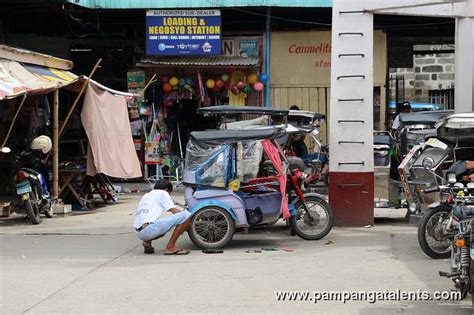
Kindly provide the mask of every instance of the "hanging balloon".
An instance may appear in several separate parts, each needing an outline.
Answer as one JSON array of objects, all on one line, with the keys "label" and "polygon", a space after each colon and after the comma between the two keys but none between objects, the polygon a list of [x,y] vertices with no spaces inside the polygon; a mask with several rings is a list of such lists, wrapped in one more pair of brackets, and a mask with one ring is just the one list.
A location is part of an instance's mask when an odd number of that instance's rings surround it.
[{"label": "hanging balloon", "polygon": [[179,81],[179,85],[182,86],[184,86],[186,83],[185,79],[180,79]]},{"label": "hanging balloon", "polygon": [[178,85],[174,85],[176,86],[173,86],[173,90],[175,91],[178,90],[179,86]]},{"label": "hanging balloon", "polygon": [[209,79],[206,81],[206,85],[209,89],[213,89],[215,85],[215,81],[213,79]]},{"label": "hanging balloon", "polygon": [[176,86],[179,82],[178,78],[174,77],[171,77],[169,81],[169,82],[172,86]]},{"label": "hanging balloon", "polygon": [[236,84],[236,85],[239,90],[243,90],[245,86],[245,83],[243,81],[239,80]]},{"label": "hanging balloon", "polygon": [[228,82],[229,76],[228,74],[227,74],[223,74],[221,77],[222,80],[226,82],[227,80]]},{"label": "hanging balloon", "polygon": [[225,86],[225,82],[221,79],[219,79],[215,81],[215,85],[219,90],[223,88]]},{"label": "hanging balloon", "polygon": [[246,86],[242,91],[246,94],[248,94],[252,92],[252,90],[250,86]]},{"label": "hanging balloon", "polygon": [[166,83],[163,84],[163,89],[164,93],[170,93],[173,89],[174,88],[170,85],[172,84]]},{"label": "hanging balloon", "polygon": [[215,92],[219,92],[220,90],[221,89],[216,86],[213,87],[215,88],[211,89]]},{"label": "hanging balloon", "polygon": [[187,84],[185,84],[184,87],[186,90],[190,90],[191,89],[191,85]]},{"label": "hanging balloon", "polygon": [[258,80],[258,76],[255,74],[253,73],[249,75],[247,79],[247,80],[249,84],[253,84],[257,82]]},{"label": "hanging balloon", "polygon": [[185,81],[187,85],[192,85],[193,83],[193,82],[192,78],[186,78]]},{"label": "hanging balloon", "polygon": [[241,94],[240,93],[240,89],[235,85],[231,85],[230,91],[231,89],[232,94],[237,95]]},{"label": "hanging balloon", "polygon": [[263,83],[266,83],[268,80],[269,79],[268,74],[265,73],[261,73],[259,76],[259,81]]},{"label": "hanging balloon", "polygon": [[255,82],[253,86],[254,90],[258,91],[262,91],[264,87],[264,84],[261,82]]}]

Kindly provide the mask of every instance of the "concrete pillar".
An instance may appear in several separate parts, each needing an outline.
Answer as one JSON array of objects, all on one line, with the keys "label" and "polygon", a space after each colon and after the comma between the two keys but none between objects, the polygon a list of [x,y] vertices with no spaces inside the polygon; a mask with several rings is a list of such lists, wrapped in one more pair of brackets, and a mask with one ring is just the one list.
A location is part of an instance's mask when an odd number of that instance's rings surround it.
[{"label": "concrete pillar", "polygon": [[[455,42],[455,112],[469,112],[474,111],[474,17],[459,17],[456,19]],[[471,7],[474,7],[474,4],[470,3]]]},{"label": "concrete pillar", "polygon": [[362,0],[333,0],[332,20],[332,48],[330,120],[330,154],[329,200],[334,212],[336,225],[351,226],[361,226],[373,224],[374,198],[373,126],[373,14],[365,12]]}]

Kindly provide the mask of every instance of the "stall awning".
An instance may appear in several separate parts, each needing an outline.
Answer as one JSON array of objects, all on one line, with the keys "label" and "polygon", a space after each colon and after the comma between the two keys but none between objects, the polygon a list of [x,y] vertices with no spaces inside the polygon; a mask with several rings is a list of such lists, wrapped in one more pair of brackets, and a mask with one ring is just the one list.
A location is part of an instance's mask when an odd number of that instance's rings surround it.
[{"label": "stall awning", "polygon": [[259,64],[259,57],[222,56],[190,57],[184,57],[178,56],[176,57],[159,57],[143,59],[136,65],[140,67],[200,67],[198,68],[206,67],[226,67],[249,68],[256,68]]},{"label": "stall awning", "polygon": [[77,81],[81,78],[69,71],[35,65],[18,63],[20,62],[0,58],[0,100],[4,99],[13,98],[25,94],[43,94],[68,85]]}]

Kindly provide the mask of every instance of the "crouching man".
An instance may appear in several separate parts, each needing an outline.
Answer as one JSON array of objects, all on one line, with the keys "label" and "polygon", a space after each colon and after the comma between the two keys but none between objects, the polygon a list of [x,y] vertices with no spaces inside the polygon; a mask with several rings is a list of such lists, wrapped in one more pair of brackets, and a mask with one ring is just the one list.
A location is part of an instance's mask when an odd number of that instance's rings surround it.
[{"label": "crouching man", "polygon": [[[142,197],[137,208],[135,215],[134,227],[137,233],[138,238],[143,241],[144,253],[149,254],[155,253],[152,245],[152,241],[165,235],[170,230],[175,227],[164,253],[166,255],[184,255],[189,254],[189,250],[180,249],[176,247],[176,240],[189,228],[190,222],[189,217],[192,215],[187,211],[179,211],[170,197],[173,187],[170,181],[162,179],[156,182],[153,190]],[[165,217],[161,217],[164,212],[171,212],[172,215]]]}]

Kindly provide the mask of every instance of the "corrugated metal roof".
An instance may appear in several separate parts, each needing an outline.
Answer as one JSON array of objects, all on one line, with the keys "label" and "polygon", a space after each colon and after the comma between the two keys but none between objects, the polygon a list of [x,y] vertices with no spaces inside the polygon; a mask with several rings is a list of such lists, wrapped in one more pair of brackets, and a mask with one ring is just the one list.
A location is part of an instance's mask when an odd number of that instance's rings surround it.
[{"label": "corrugated metal roof", "polygon": [[227,66],[254,67],[258,65],[259,61],[258,57],[222,56],[191,57],[161,57],[142,59],[136,66],[148,66],[152,65],[161,66],[180,66],[184,67],[201,66]]},{"label": "corrugated metal roof", "polygon": [[90,8],[117,9],[163,9],[192,8],[206,8],[241,7],[332,7],[332,0],[167,0],[163,1],[151,0],[67,0],[67,2]]}]

